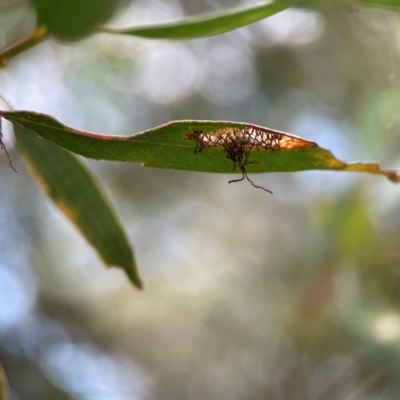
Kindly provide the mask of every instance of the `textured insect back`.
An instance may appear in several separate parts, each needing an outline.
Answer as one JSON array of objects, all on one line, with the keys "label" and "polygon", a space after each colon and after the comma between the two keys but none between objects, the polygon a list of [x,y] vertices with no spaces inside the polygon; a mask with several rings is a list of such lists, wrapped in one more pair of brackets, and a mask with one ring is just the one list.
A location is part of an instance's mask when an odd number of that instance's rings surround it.
[{"label": "textured insect back", "polygon": [[194,151],[195,154],[201,152],[203,149],[222,146],[221,136],[215,134],[215,131],[205,133],[204,131],[200,130],[196,130],[191,133],[185,133],[185,139],[193,141],[197,144]]},{"label": "textured insect back", "polygon": [[195,154],[202,151],[203,148],[202,143],[202,139],[201,135],[203,134],[203,131],[193,131],[195,132],[185,134],[185,139],[193,141],[197,144],[196,145],[194,152]]},{"label": "textured insect back", "polygon": [[280,142],[284,136],[279,132],[274,131],[262,128],[252,125],[248,125],[243,128],[242,133],[242,140],[247,142],[251,146],[259,150],[261,149],[274,151],[278,151],[281,149]]}]

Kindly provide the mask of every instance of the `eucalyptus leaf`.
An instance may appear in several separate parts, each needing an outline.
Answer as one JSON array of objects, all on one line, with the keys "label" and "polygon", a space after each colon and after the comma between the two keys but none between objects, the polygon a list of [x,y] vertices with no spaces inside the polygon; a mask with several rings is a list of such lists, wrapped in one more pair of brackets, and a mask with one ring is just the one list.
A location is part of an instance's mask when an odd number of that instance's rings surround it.
[{"label": "eucalyptus leaf", "polygon": [[140,288],[142,287],[131,248],[122,226],[111,205],[94,177],[74,155],[58,146],[50,140],[44,140],[38,137],[25,127],[14,123],[14,129],[19,149],[22,153],[36,180],[58,207],[69,219],[96,250],[106,265],[111,266],[117,266],[124,269],[133,284]]},{"label": "eucalyptus leaf", "polygon": [[299,2],[297,0],[282,0],[271,3],[263,3],[250,7],[231,9],[224,11],[192,17],[186,18],[175,23],[162,24],[153,26],[148,26],[128,28],[101,27],[100,30],[108,33],[123,34],[155,39],[171,39],[178,40],[199,38],[216,35],[231,31],[256,22],[276,14]]},{"label": "eucalyptus leaf", "polygon": [[[64,125],[51,116],[27,111],[6,112],[2,111],[0,115],[17,125],[24,126],[43,138],[52,140],[62,148],[89,158],[119,161],[140,162],[149,167],[209,172],[232,173],[232,162],[223,146],[215,146],[194,154],[196,143],[189,139],[193,132],[214,133],[217,137],[222,131],[232,129],[244,130],[256,126],[246,123],[219,121],[175,121],[129,136],[119,136],[100,134],[74,129]],[[330,151],[320,147],[315,143],[290,134],[261,127],[256,127],[262,130],[279,133],[282,137],[282,143],[297,143],[296,145],[280,146],[280,151],[266,151],[260,146],[252,146],[251,159],[257,161],[246,167],[248,173],[285,172],[291,172],[307,170],[328,170],[364,172],[386,176],[390,180],[396,183],[400,182],[400,175],[399,171],[381,169],[378,163],[370,163],[356,162],[347,163],[334,157]],[[235,172],[242,173],[239,168]]]}]

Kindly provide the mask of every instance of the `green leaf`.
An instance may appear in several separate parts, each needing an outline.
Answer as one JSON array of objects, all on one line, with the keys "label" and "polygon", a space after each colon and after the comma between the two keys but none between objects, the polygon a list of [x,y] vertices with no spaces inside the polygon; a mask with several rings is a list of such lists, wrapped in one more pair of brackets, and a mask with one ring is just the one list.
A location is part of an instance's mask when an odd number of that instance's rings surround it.
[{"label": "green leaf", "polygon": [[96,25],[105,21],[110,15],[115,8],[116,0],[32,0],[38,15],[38,23],[47,27],[49,31],[59,38],[66,39],[72,39],[82,36],[91,32]]},{"label": "green leaf", "polygon": [[[115,136],[93,133],[69,128],[50,116],[27,111],[7,112],[1,111],[0,113],[5,119],[30,129],[43,138],[50,139],[65,149],[89,158],[122,161],[141,162],[150,167],[198,171],[232,173],[233,162],[226,157],[226,151],[220,146],[205,149],[194,155],[196,144],[187,138],[187,135],[196,131],[213,132],[226,128],[231,129],[235,128],[242,129],[253,126],[245,123],[218,121],[176,121],[130,136]],[[259,162],[246,166],[247,173],[286,172],[292,172],[306,170],[330,170],[364,172],[386,176],[390,180],[396,183],[400,182],[400,171],[382,170],[377,163],[346,163],[335,158],[331,152],[318,146],[317,144],[286,133],[269,130],[282,135],[281,150],[273,152],[263,150],[254,146],[250,159]],[[236,172],[242,173],[237,168]]]},{"label": "green leaf", "polygon": [[271,16],[284,10],[299,2],[296,0],[282,0],[271,3],[258,5],[250,7],[234,9],[185,19],[175,23],[153,26],[148,26],[133,28],[122,28],[102,27],[100,30],[110,33],[133,35],[147,38],[158,39],[190,39],[216,35],[224,33],[256,22]]},{"label": "green leaf", "polygon": [[120,222],[106,196],[99,187],[94,178],[75,156],[59,147],[49,140],[42,140],[21,125],[14,124],[14,130],[18,145],[30,168],[36,180],[58,206],[96,250],[106,265],[120,267],[124,269],[133,284],[141,289],[142,285],[136,267],[132,251]]},{"label": "green leaf", "polygon": [[0,400],[11,400],[8,384],[7,380],[6,375],[3,368],[1,364],[0,365]]}]

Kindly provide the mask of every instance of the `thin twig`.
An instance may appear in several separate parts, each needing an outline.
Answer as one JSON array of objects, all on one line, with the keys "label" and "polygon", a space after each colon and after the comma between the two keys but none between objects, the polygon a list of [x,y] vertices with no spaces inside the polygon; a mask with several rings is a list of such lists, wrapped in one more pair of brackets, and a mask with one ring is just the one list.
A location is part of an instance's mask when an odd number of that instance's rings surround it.
[{"label": "thin twig", "polygon": [[16,42],[11,44],[0,51],[0,68],[5,67],[10,59],[16,56],[26,50],[38,44],[48,35],[48,31],[46,27],[42,26],[38,26],[31,32],[28,35]]}]

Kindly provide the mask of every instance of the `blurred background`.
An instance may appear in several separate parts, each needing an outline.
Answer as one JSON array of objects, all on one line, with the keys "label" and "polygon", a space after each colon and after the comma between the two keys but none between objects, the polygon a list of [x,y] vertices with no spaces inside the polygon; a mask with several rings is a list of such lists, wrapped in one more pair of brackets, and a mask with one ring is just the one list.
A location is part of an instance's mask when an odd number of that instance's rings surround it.
[{"label": "blurred background", "polygon": [[[315,171],[290,174],[264,174],[252,176],[254,182],[275,192],[271,196],[245,182],[229,185],[226,181],[238,176],[149,169],[137,164],[84,160],[101,180],[125,226],[133,245],[146,291],[137,292],[120,269],[106,270],[92,249],[31,178],[14,144],[10,125],[5,125],[5,140],[19,174],[12,172],[3,151],[0,155],[0,358],[10,382],[13,400],[77,399],[88,400],[164,399],[379,400],[400,399],[400,189],[382,177],[348,173]],[[51,114],[69,126],[102,133],[128,135],[177,119],[206,119],[243,121],[293,133],[331,149],[338,158],[348,161],[380,161],[383,167],[400,169],[400,14],[383,10],[322,6],[315,10],[291,9],[259,23],[220,36],[183,42],[162,42],[100,33],[70,44],[49,40],[12,60],[0,73],[0,93],[13,107]],[[111,23],[122,26],[158,23],[253,2],[249,1],[205,0],[138,0],[123,2]],[[23,36],[35,26],[35,16],[28,0],[1,0],[0,5],[0,48]]]}]

